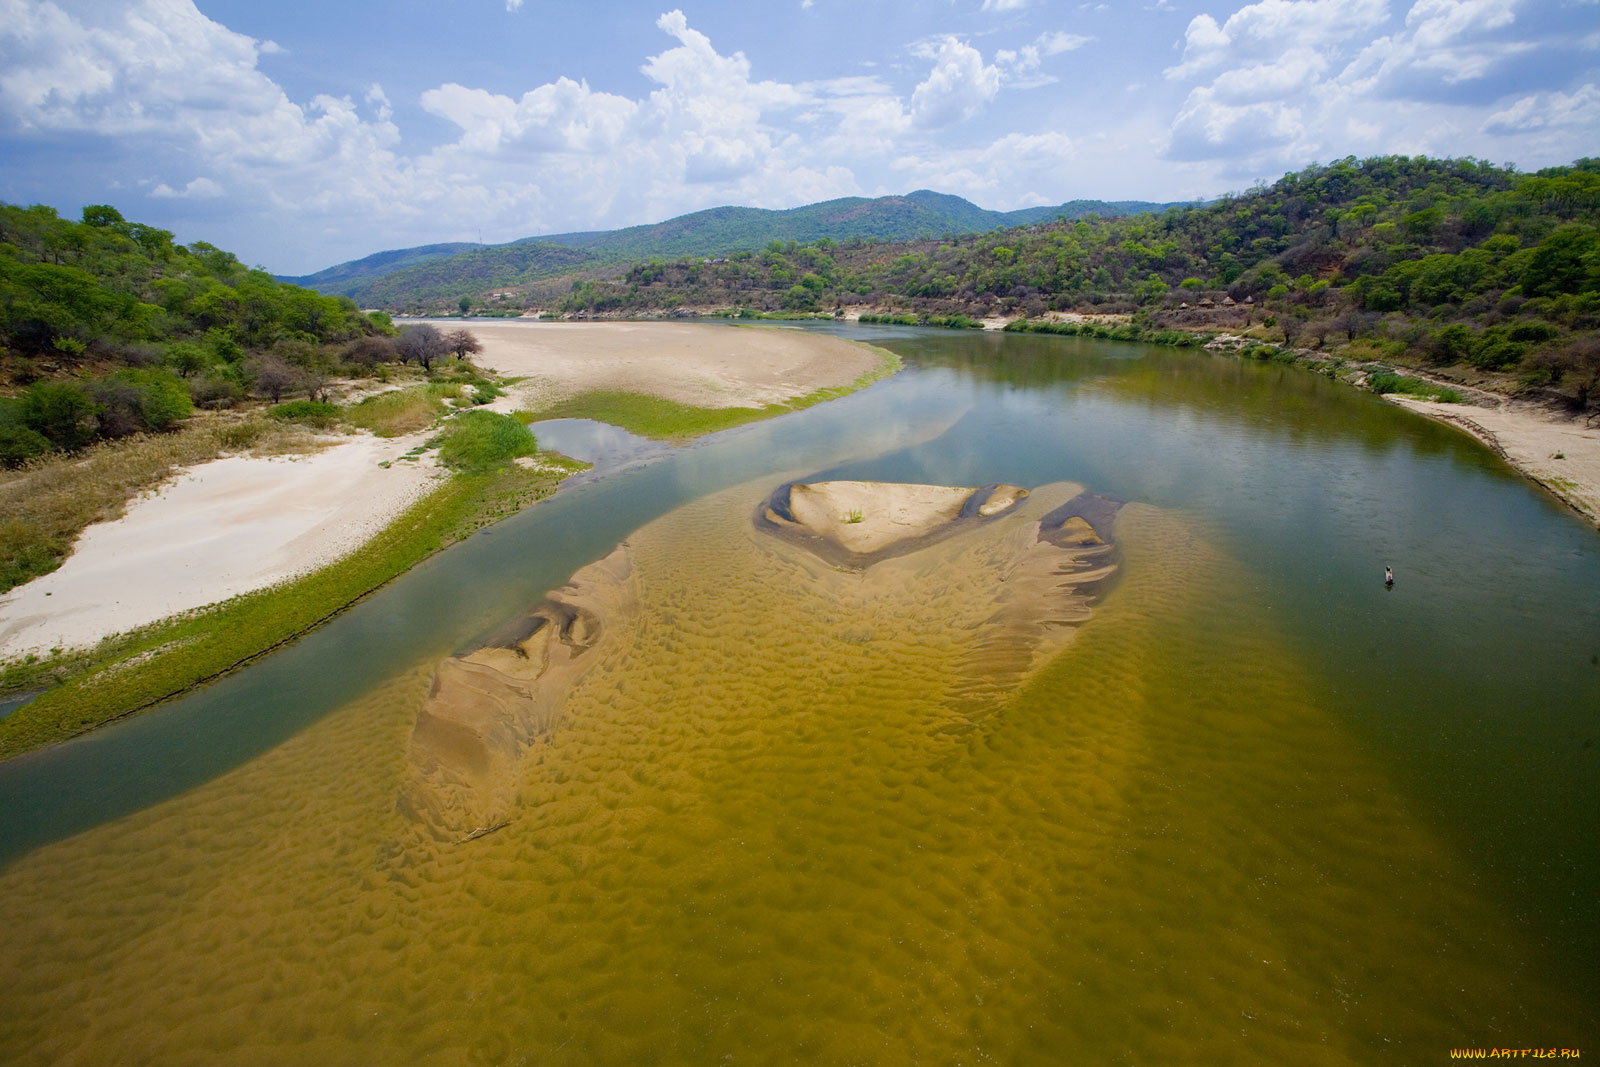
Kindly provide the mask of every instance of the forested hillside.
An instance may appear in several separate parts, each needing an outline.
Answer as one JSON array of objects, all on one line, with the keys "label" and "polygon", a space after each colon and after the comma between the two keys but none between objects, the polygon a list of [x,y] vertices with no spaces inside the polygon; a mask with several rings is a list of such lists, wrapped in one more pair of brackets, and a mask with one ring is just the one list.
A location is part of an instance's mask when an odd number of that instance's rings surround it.
[{"label": "forested hillside", "polygon": [[1271,330],[1279,341],[1301,345],[1360,344],[1373,354],[1519,374],[1527,385],[1560,385],[1579,403],[1589,402],[1600,360],[1600,159],[1526,175],[1474,160],[1387,157],[1307,168],[1268,186],[1202,206],[1120,218],[1089,217],[945,239],[882,244],[856,240],[772,243],[765,250],[714,261],[693,257],[638,263],[617,281],[575,280],[553,309],[568,314],[646,315],[691,308],[747,308],[758,311],[839,312],[857,305],[923,316],[1040,316],[1063,311],[1135,312],[1150,326]]},{"label": "forested hillside", "polygon": [[381,253],[302,277],[283,279],[331,294],[350,296],[364,306],[411,310],[438,310],[457,305],[462,298],[480,306],[494,306],[493,292],[514,289],[581,268],[599,270],[650,257],[709,256],[759,248],[774,240],[803,242],[853,238],[887,240],[977,232],[1053,218],[1076,218],[1093,212],[1108,216],[1160,209],[1166,205],[1137,201],[1079,201],[1007,212],[988,211],[956,196],[921,190],[907,195],[874,198],[848,197],[785,210],[733,207],[712,208],[659,223],[615,230],[568,233],[534,237],[496,246],[436,245]]},{"label": "forested hillside", "polygon": [[369,318],[348,300],[285,284],[206,243],[178,246],[170,232],[125,220],[116,209],[104,205],[85,208],[81,222],[62,219],[52,207],[0,205],[0,462],[13,464],[47,451],[75,449],[99,439],[167,428],[190,413],[194,404],[224,407],[254,389],[268,396],[317,387],[363,338],[382,344],[391,331],[386,317]]}]

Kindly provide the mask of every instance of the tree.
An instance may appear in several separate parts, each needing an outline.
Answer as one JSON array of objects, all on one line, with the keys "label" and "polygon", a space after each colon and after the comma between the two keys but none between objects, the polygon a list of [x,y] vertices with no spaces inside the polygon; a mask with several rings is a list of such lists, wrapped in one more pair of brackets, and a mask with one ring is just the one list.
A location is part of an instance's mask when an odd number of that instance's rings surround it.
[{"label": "tree", "polygon": [[37,382],[22,394],[21,416],[24,425],[45,437],[58,448],[69,451],[83,447],[93,440],[97,429],[97,406],[78,386],[62,382]]},{"label": "tree", "polygon": [[442,335],[434,326],[424,323],[404,327],[396,341],[396,348],[403,363],[414,359],[421,364],[425,371],[430,370],[432,361],[441,357],[449,350]]},{"label": "tree", "polygon": [[300,373],[277,355],[266,354],[251,358],[250,368],[254,381],[254,388],[263,395],[270,397],[275,404],[280,402],[284,394],[296,390],[300,385]]},{"label": "tree", "polygon": [[362,367],[371,367],[377,364],[391,362],[399,357],[394,344],[388,337],[369,335],[359,339],[347,348],[343,356],[346,361]]},{"label": "tree", "polygon": [[443,340],[446,347],[460,359],[465,359],[471,354],[476,354],[482,350],[482,345],[470,331],[465,329],[459,329],[444,335]]},{"label": "tree", "polygon": [[108,228],[125,223],[125,219],[117,209],[109,205],[88,205],[82,209],[82,220],[84,224],[93,227]]}]

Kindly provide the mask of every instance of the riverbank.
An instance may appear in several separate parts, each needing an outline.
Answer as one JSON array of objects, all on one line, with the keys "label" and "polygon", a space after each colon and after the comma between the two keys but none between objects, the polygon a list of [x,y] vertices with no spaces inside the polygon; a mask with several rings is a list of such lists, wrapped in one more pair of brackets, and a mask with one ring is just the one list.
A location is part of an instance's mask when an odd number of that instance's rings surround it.
[{"label": "riverbank", "polygon": [[[391,438],[354,435],[315,438],[303,454],[266,457],[231,456],[187,468],[115,519],[87,527],[61,568],[0,597],[0,693],[45,689],[42,695],[0,722],[0,758],[71,736],[174,695],[294,638],[459,538],[548,494],[581,465],[544,457],[491,473],[445,476],[426,453],[432,430]],[[510,394],[490,406],[513,410],[561,396],[621,395],[669,403],[690,414],[716,411],[746,422],[847,392],[886,372],[879,349],[797,332],[648,324],[571,327],[478,327],[484,360],[509,380]]]},{"label": "riverbank", "polygon": [[1486,397],[1474,403],[1447,404],[1392,393],[1384,398],[1424,416],[1461,428],[1487,445],[1526,477],[1548,490],[1592,523],[1600,525],[1600,429],[1543,406],[1502,397],[1491,399]]},{"label": "riverbank", "polygon": [[356,550],[432,489],[441,472],[431,460],[398,462],[408,451],[423,444],[426,433],[386,439],[362,435],[313,438],[318,451],[276,456],[233,455],[185,469],[156,491],[133,502],[121,518],[88,526],[61,567],[0,597],[0,660],[90,646],[105,638],[239,595],[279,584],[328,565]]}]

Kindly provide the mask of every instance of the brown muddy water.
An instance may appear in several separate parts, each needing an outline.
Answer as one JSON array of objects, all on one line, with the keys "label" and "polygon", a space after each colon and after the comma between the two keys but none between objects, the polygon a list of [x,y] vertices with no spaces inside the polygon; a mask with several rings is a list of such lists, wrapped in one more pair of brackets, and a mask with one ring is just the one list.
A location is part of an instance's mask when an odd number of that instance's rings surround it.
[{"label": "brown muddy water", "polygon": [[[176,794],[17,852],[0,874],[0,1059],[16,1063],[1434,1063],[1458,1047],[1581,1047],[1595,1038],[1595,664],[1600,563],[1594,536],[1464,440],[1308,376],[1190,355],[1050,338],[960,338],[884,330],[912,368],[868,392],[575,487],[563,521],[596,531],[554,581],[531,562],[553,533],[533,519],[404,581],[486,602],[399,633],[371,621],[420,594],[398,587],[341,623],[377,628],[381,678]],[[866,564],[775,535],[755,518],[780,484],[850,480],[969,486],[1008,482],[1033,490],[1013,508]],[[1085,557],[1037,537],[1041,522],[1084,489],[1128,503],[1094,512],[1115,553]],[[307,640],[297,674],[331,680],[361,640],[335,628]],[[152,767],[199,736],[154,712],[128,746]],[[237,682],[263,717],[288,685]],[[466,746],[450,724],[473,723],[491,746]],[[938,409],[939,419],[897,424],[895,412]],[[639,520],[617,500],[657,500]]]}]

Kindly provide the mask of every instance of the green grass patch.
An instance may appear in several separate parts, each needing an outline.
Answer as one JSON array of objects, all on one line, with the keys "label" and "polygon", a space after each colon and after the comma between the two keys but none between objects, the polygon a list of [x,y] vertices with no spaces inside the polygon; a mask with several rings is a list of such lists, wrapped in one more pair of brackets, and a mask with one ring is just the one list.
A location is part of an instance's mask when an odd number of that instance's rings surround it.
[{"label": "green grass patch", "polygon": [[341,409],[336,404],[307,400],[294,400],[274,405],[265,412],[270,417],[284,421],[300,422],[320,428],[330,428],[340,414]]},{"label": "green grass patch", "polygon": [[534,436],[517,418],[480,410],[470,410],[462,413],[446,423],[441,433],[429,443],[438,446],[440,462],[454,470],[482,472],[504,467],[519,457],[531,456],[538,450]]},{"label": "green grass patch", "polygon": [[1463,397],[1457,390],[1418,378],[1403,376],[1387,371],[1377,371],[1368,375],[1367,386],[1371,391],[1381,394],[1401,394],[1446,403],[1460,403]]},{"label": "green grass patch", "polygon": [[1050,320],[1031,320],[1023,318],[1008,323],[1004,328],[1005,332],[1024,333],[1038,333],[1066,336],[1080,336],[1111,340],[1134,341],[1176,347],[1192,347],[1206,344],[1212,335],[1172,329],[1156,329],[1132,323],[1111,325],[1095,322],[1066,322]]},{"label": "green grass patch", "polygon": [[711,312],[705,317],[748,320],[785,321],[830,320],[835,317],[831,312],[786,311],[767,312],[749,308],[731,308]]},{"label": "green grass patch", "polygon": [[518,417],[526,421],[561,418],[584,418],[615,425],[637,435],[659,439],[685,439],[755,421],[777,412],[747,407],[725,408],[701,408],[650,395],[610,390],[590,390],[533,412],[519,412]]},{"label": "green grass patch", "polygon": [[536,410],[515,412],[515,417],[524,422],[561,418],[585,418],[614,425],[635,434],[660,440],[683,440],[799,410],[851,393],[897,372],[903,364],[897,355],[875,346],[863,345],[879,357],[879,365],[847,386],[821,389],[789,401],[762,407],[703,408],[645,394],[606,390],[588,391]]},{"label": "green grass patch", "polygon": [[325,569],[274,588],[240,596],[222,604],[109,639],[90,650],[48,659],[9,663],[0,670],[0,692],[12,693],[46,688],[39,697],[0,722],[0,760],[65,739],[161,701],[226,672],[305,633],[437,551],[555,491],[562,478],[585,465],[551,455],[547,466],[560,468],[530,471],[514,465],[505,470],[454,476],[408,510],[359,551]]},{"label": "green grass patch", "polygon": [[868,313],[860,316],[858,321],[862,324],[924,326],[958,329],[983,329],[983,324],[980,320],[964,314],[940,315],[898,313],[892,314],[876,314]]}]

